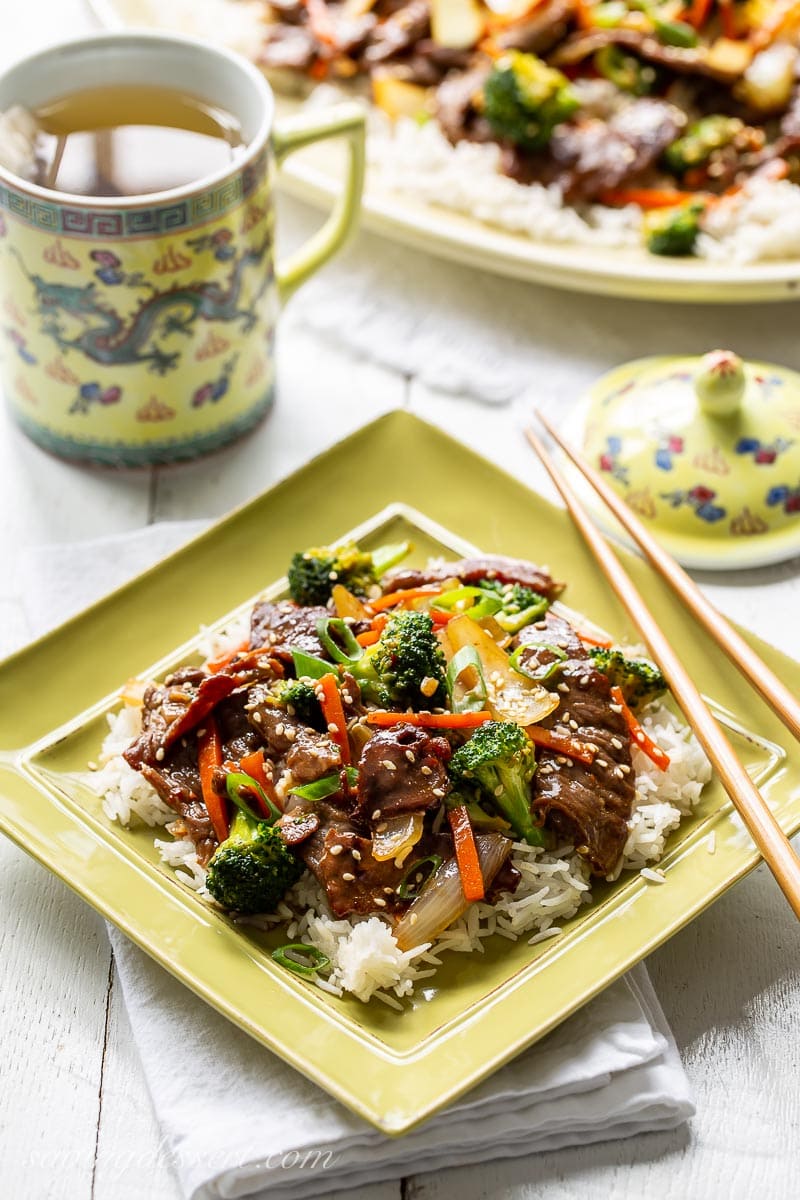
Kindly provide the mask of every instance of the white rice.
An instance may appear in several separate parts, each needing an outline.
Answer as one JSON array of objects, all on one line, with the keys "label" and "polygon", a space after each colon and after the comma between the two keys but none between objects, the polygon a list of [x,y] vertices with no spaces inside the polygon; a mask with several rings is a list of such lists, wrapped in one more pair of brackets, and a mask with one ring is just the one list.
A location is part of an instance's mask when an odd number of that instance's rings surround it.
[{"label": "white rice", "polygon": [[[566,844],[551,851],[514,842],[511,860],[522,876],[516,892],[502,895],[494,905],[482,902],[473,905],[431,945],[427,943],[406,952],[400,950],[388,924],[378,916],[337,918],[330,913],[322,887],[307,871],[284,898],[275,914],[240,919],[241,923],[268,929],[284,925],[287,940],[312,944],[331,960],[330,973],[317,981],[322,989],[337,995],[351,994],[363,1001],[376,997],[393,1008],[412,995],[417,985],[434,974],[444,953],[482,953],[484,939],[497,935],[513,941],[525,936],[531,945],[560,935],[561,925],[591,900],[590,873],[584,861]],[[662,773],[635,747],[636,798],[619,872],[623,869],[637,870],[649,882],[663,884],[667,877],[653,868],[663,855],[667,836],[694,806],[711,774],[710,765],[691,731],[664,705],[654,704],[641,717],[644,728],[670,758],[670,769]],[[149,825],[165,825],[175,817],[145,780],[119,756],[140,729],[140,709],[129,705],[108,718],[110,729],[102,748],[100,771],[88,777],[108,817],[128,826],[138,818]],[[190,888],[204,894],[205,873],[190,839],[154,841],[163,862]],[[207,653],[220,654],[243,639],[238,624],[207,638]]]}]

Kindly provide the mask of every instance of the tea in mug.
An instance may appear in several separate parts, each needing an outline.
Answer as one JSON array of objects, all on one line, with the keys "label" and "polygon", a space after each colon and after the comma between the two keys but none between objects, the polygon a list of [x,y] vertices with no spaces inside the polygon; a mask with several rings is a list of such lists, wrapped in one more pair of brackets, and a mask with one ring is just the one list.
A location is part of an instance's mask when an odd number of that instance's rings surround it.
[{"label": "tea in mug", "polygon": [[35,182],[46,188],[91,197],[128,197],[148,194],[190,184],[231,165],[243,147],[240,124],[231,114],[182,91],[167,87],[143,85],[118,85],[78,90],[40,107],[34,114],[41,131],[36,143],[37,159]]}]

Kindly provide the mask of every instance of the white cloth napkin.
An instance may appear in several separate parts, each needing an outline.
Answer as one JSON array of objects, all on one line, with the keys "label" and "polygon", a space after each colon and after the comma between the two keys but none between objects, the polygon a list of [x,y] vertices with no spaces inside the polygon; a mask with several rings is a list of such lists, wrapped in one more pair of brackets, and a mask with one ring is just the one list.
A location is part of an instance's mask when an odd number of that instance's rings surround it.
[{"label": "white cloth napkin", "polygon": [[[691,1093],[670,1032],[643,965],[616,983],[545,1039],[492,1076],[458,1102],[401,1139],[386,1138],[197,999],[114,929],[109,928],[116,964],[154,1107],[188,1200],[258,1196],[275,1200],[297,1200],[439,1168],[673,1128],[694,1112]],[[33,632],[39,634],[176,547],[200,528],[200,522],[162,524],[129,535],[66,546],[38,547],[24,552],[18,566],[18,582]]]}]

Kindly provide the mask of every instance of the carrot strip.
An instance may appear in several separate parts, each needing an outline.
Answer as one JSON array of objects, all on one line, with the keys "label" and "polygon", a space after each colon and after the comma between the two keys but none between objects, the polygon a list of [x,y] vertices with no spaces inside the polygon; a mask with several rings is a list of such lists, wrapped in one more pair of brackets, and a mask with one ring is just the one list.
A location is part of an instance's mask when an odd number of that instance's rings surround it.
[{"label": "carrot strip", "polygon": [[367,723],[379,727],[391,727],[398,724],[408,724],[424,728],[460,729],[475,728],[492,719],[490,711],[482,711],[458,713],[435,713],[393,712],[380,710],[367,713]]},{"label": "carrot strip", "polygon": [[380,631],[376,630],[369,630],[356,636],[356,640],[358,644],[365,648],[375,644],[380,640]]},{"label": "carrot strip", "polygon": [[446,625],[458,615],[461,614],[441,609],[432,608],[429,613],[434,625],[438,625],[442,626]]},{"label": "carrot strip", "polygon": [[701,28],[705,23],[708,18],[712,6],[713,0],[693,0],[691,8],[684,18],[696,30]]},{"label": "carrot strip", "polygon": [[483,900],[485,895],[485,888],[471,822],[465,805],[460,805],[448,811],[448,817],[453,837],[456,858],[465,899],[469,902]]},{"label": "carrot strip", "polygon": [[199,742],[199,768],[202,796],[215,833],[220,843],[227,839],[230,827],[227,805],[227,800],[215,792],[212,782],[214,769],[222,765],[222,744],[216,722],[212,716],[206,720],[205,730]]},{"label": "carrot strip", "polygon": [[732,40],[736,40],[739,36],[739,30],[737,17],[732,0],[718,0],[718,5],[720,12],[720,17],[722,32],[725,37]]},{"label": "carrot strip", "polygon": [[622,714],[634,742],[660,770],[665,771],[670,767],[670,758],[656,743],[651,740],[626,702],[620,688],[615,686],[611,688],[611,696],[615,703],[620,706]]},{"label": "carrot strip", "polygon": [[402,589],[385,595],[375,600],[370,601],[369,607],[375,613],[379,613],[396,605],[418,599],[437,596],[442,594],[442,588],[419,588]]},{"label": "carrot strip", "polygon": [[[271,772],[268,774],[265,766],[264,753],[261,749],[243,757],[238,769],[252,778],[263,790],[269,799],[277,808],[281,808],[275,792],[274,783]],[[254,794],[259,807],[266,819],[272,820],[274,815],[256,791]]]},{"label": "carrot strip", "polygon": [[245,641],[232,650],[208,662],[207,667],[208,671],[212,673],[218,673],[230,665],[237,655],[246,651],[249,647],[249,642]]},{"label": "carrot strip", "polygon": [[335,676],[328,673],[315,683],[315,692],[319,698],[324,718],[327,724],[331,738],[340,748],[342,761],[345,765],[349,765],[351,761],[350,748],[346,720],[338,687]]},{"label": "carrot strip", "polygon": [[633,204],[638,206],[645,210],[654,210],[664,208],[678,207],[697,199],[699,194],[675,189],[645,188],[623,188],[621,189],[607,189],[600,193],[599,198],[600,202],[608,206],[622,206]]},{"label": "carrot strip", "polygon": [[595,24],[593,12],[593,5],[587,0],[576,0],[575,7],[575,13],[578,26],[583,30],[589,30],[593,29]]},{"label": "carrot strip", "polygon": [[594,760],[596,752],[590,748],[587,744],[571,738],[555,735],[550,731],[535,725],[526,726],[526,732],[531,740],[536,745],[590,765]]}]

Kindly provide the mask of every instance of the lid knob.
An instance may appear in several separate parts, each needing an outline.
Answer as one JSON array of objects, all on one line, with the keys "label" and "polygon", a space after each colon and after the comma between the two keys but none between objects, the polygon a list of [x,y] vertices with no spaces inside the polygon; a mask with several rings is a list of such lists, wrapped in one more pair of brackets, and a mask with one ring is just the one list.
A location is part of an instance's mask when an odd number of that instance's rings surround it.
[{"label": "lid knob", "polygon": [[734,416],[739,410],[746,386],[746,380],[743,362],[740,357],[731,351],[723,350],[714,350],[702,358],[694,380],[694,385],[701,411],[706,415],[718,417]]}]

